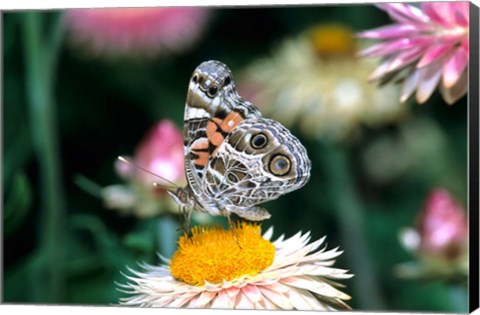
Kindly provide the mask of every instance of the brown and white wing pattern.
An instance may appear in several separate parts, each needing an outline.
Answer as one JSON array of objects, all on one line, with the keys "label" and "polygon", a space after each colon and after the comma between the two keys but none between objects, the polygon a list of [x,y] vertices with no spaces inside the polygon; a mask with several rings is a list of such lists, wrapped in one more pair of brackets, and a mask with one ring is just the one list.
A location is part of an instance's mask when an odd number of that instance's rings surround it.
[{"label": "brown and white wing pattern", "polygon": [[262,118],[260,111],[252,104],[239,96],[236,91],[230,70],[222,63],[215,61],[207,61],[198,66],[191,77],[187,97],[184,121],[184,136],[186,172],[189,186],[199,208],[214,215],[234,213],[251,220],[262,220],[270,216],[267,211],[255,205],[266,201],[275,199],[284,194],[301,187],[308,181],[311,164],[304,147],[297,138],[292,135],[289,130],[274,120]]}]

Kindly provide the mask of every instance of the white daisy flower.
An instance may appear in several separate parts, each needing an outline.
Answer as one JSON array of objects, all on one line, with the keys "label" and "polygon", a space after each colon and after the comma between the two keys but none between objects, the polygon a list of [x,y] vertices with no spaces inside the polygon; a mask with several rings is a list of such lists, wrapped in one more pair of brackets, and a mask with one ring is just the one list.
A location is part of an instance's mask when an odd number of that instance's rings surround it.
[{"label": "white daisy flower", "polygon": [[288,127],[297,126],[305,136],[317,139],[339,141],[355,139],[364,126],[375,128],[400,121],[407,114],[408,108],[399,102],[399,87],[390,85],[378,87],[369,83],[367,77],[377,67],[377,61],[373,59],[366,60],[355,55],[355,51],[360,44],[355,39],[353,32],[343,25],[328,24],[314,27],[295,37],[286,39],[274,52],[271,56],[254,61],[245,71],[238,84],[239,93],[260,108],[264,114],[279,121]]},{"label": "white daisy flower", "polygon": [[344,301],[351,298],[337,288],[344,286],[334,281],[353,277],[347,270],[333,268],[334,259],[342,253],[338,248],[327,250],[325,246],[318,250],[325,241],[325,237],[309,244],[310,233],[298,233],[286,240],[282,234],[277,240],[270,242],[273,232],[271,227],[262,237],[259,224],[241,223],[236,226],[233,232],[217,227],[193,227],[191,237],[182,236],[179,241],[177,251],[169,261],[163,258],[167,264],[156,266],[141,263],[142,271],[129,270],[133,275],[127,277],[130,283],[119,285],[122,291],[130,295],[121,299],[120,304],[129,306],[160,307],[260,309],[311,310],[324,310],[351,309]]}]

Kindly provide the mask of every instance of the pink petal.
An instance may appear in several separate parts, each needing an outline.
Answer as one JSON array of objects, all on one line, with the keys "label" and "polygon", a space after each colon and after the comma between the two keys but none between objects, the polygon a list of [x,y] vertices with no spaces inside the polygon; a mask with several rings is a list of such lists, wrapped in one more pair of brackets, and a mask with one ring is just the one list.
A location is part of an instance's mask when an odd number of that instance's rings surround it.
[{"label": "pink petal", "polygon": [[419,76],[419,71],[418,69],[414,69],[412,73],[408,76],[407,77],[403,85],[401,93],[400,100],[402,103],[406,101],[413,93],[417,87]]},{"label": "pink petal", "polygon": [[437,60],[429,65],[429,66],[419,69],[419,81],[416,96],[417,102],[420,104],[424,103],[431,95],[437,86],[440,80],[442,72],[441,69],[441,60]]},{"label": "pink petal", "polygon": [[438,44],[440,45],[435,45],[428,48],[426,52],[423,55],[422,59],[418,62],[417,67],[420,68],[425,66],[428,65],[435,60],[440,59],[451,47],[450,45]]},{"label": "pink petal", "polygon": [[465,1],[461,2],[456,2],[455,19],[456,17],[457,24],[463,27],[468,27],[469,25],[469,2]]},{"label": "pink petal", "polygon": [[469,52],[469,38],[464,39],[461,43],[461,45],[465,50],[465,51]]},{"label": "pink petal", "polygon": [[363,50],[358,53],[361,56],[366,56],[373,57],[384,56],[392,53],[396,53],[402,50],[413,48],[417,49],[421,47],[429,45],[433,42],[434,38],[429,37],[425,36],[420,36],[413,38],[405,38],[398,40],[394,40],[374,45],[368,48]]},{"label": "pink petal", "polygon": [[422,3],[422,9],[425,14],[429,16],[432,21],[439,25],[445,26],[446,27],[450,27],[455,25],[455,8],[452,9],[448,2],[429,2],[425,3]]},{"label": "pink petal", "polygon": [[375,6],[387,12],[392,19],[402,23],[428,23],[429,19],[421,10],[413,6],[401,3],[380,3]]},{"label": "pink petal", "polygon": [[407,66],[411,63],[417,60],[422,54],[423,48],[421,47],[417,47],[410,50],[399,53],[392,61],[388,68],[387,67],[386,73],[389,73],[394,71],[398,71],[398,70]]},{"label": "pink petal", "polygon": [[362,38],[377,39],[389,39],[409,36],[418,32],[418,28],[412,25],[406,24],[394,24],[358,33],[357,36]]},{"label": "pink petal", "polygon": [[443,86],[447,89],[451,88],[458,80],[464,71],[468,63],[468,54],[463,47],[458,47],[450,58],[443,66]]}]

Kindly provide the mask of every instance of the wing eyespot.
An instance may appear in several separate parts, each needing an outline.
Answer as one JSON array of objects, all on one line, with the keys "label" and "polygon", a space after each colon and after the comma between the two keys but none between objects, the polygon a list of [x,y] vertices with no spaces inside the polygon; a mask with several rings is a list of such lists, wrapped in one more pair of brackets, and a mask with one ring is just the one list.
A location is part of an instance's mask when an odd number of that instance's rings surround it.
[{"label": "wing eyespot", "polygon": [[268,139],[266,135],[262,133],[258,133],[251,138],[250,142],[251,146],[255,149],[259,149],[264,148],[267,144],[268,143]]},{"label": "wing eyespot", "polygon": [[286,174],[290,171],[291,165],[290,159],[284,155],[276,155],[270,160],[269,167],[271,173],[278,176],[282,176]]}]

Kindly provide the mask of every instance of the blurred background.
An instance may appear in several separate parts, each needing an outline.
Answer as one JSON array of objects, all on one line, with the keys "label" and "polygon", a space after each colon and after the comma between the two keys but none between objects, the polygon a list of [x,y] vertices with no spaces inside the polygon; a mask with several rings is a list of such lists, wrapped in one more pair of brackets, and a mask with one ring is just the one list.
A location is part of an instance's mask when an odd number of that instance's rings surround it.
[{"label": "blurred background", "polygon": [[[353,36],[358,32],[390,24],[388,14],[371,5],[302,7],[79,10],[24,12],[8,12],[3,15],[3,213],[4,267],[3,301],[7,303],[45,303],[103,305],[117,303],[121,295],[115,283],[126,283],[127,266],[137,269],[137,262],[158,263],[157,253],[169,258],[175,249],[180,216],[166,193],[151,186],[156,179],[115,160],[120,154],[132,158],[136,163],[181,185],[185,184],[181,130],[187,86],[194,68],[205,60],[216,59],[228,64],[240,95],[256,104],[265,115],[286,124],[306,146],[313,165],[311,181],[303,188],[263,205],[273,216],[263,223],[263,230],[274,225],[274,236],[290,236],[300,231],[310,231],[314,240],[326,235],[329,248],[340,247],[344,252],[335,267],[348,269],[356,276],[344,282],[353,310],[427,311],[466,312],[468,306],[466,242],[467,162],[467,97],[463,97],[449,107],[437,91],[421,106],[413,99],[400,103],[400,86],[390,82],[381,87],[366,80],[379,64],[377,59],[360,57],[355,53],[371,43]],[[226,219],[195,214],[193,224],[226,223]],[[436,244],[434,232],[448,240]]]}]

